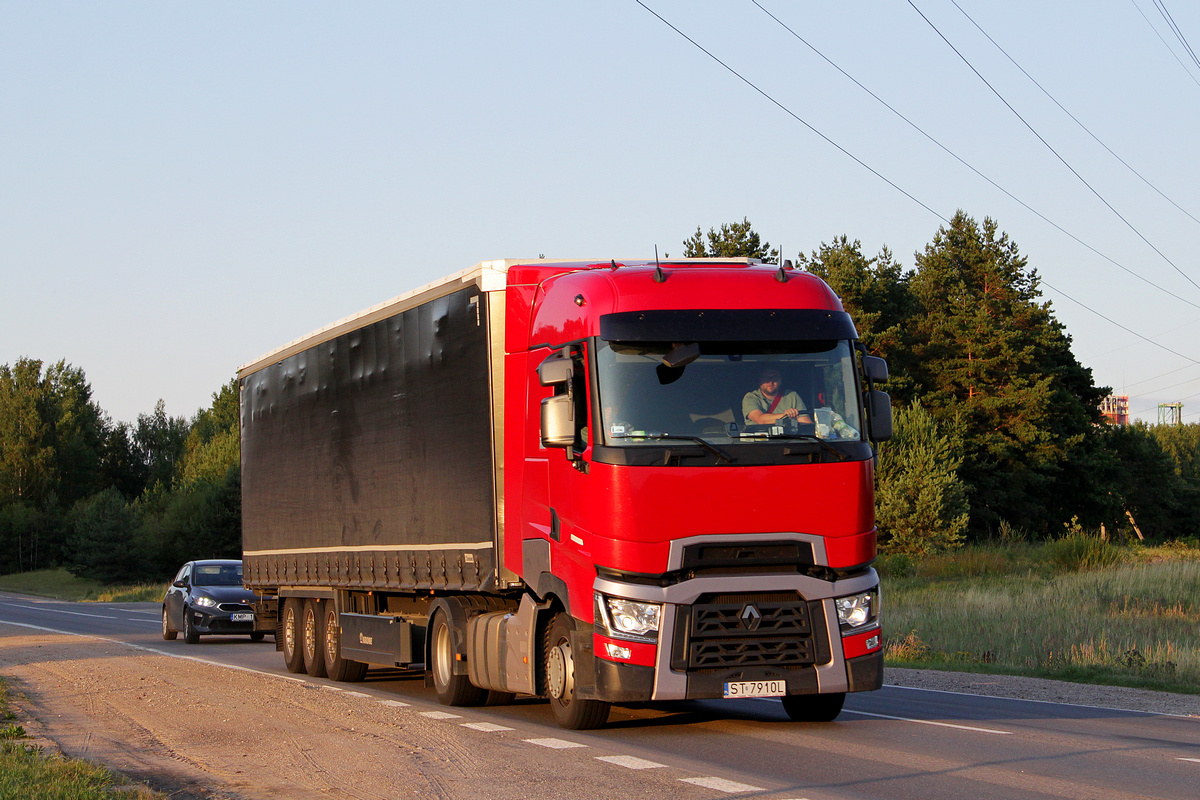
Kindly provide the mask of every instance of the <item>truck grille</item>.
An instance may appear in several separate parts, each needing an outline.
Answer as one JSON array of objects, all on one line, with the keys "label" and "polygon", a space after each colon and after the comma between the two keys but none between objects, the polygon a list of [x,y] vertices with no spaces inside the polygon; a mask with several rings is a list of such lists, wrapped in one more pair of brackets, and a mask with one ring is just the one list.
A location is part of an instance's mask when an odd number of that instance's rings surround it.
[{"label": "truck grille", "polygon": [[793,592],[776,593],[704,595],[693,606],[679,609],[687,621],[677,629],[687,631],[686,662],[688,670],[718,670],[743,667],[804,667],[823,661],[818,635],[825,635],[825,626],[819,603],[809,603]]}]

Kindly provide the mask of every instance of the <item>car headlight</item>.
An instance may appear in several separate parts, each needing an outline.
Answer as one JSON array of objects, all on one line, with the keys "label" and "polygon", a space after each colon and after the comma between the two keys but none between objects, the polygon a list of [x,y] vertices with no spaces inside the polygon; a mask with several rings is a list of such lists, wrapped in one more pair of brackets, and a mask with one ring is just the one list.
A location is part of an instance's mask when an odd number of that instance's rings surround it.
[{"label": "car headlight", "polygon": [[835,599],[840,629],[844,632],[857,631],[877,622],[879,610],[879,597],[877,589]]},{"label": "car headlight", "polygon": [[194,598],[193,603],[195,605],[203,607],[214,607],[218,605],[217,601],[210,597],[206,596],[201,596]]},{"label": "car headlight", "polygon": [[629,638],[648,639],[652,640],[656,638],[659,626],[661,608],[659,604],[642,602],[596,594],[599,620],[604,628],[613,635]]}]

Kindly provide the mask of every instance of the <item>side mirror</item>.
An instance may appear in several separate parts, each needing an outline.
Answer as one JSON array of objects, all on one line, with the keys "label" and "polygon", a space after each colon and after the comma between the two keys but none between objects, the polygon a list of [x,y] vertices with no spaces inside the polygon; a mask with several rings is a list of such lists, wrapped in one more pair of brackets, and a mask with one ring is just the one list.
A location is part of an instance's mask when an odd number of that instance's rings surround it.
[{"label": "side mirror", "polygon": [[185,580],[177,580],[172,583],[172,587],[179,588],[187,588],[189,583]]},{"label": "side mirror", "polygon": [[893,416],[890,396],[886,393],[878,390],[872,390],[867,393],[866,397],[869,419],[870,440],[876,442],[888,441],[893,436]]},{"label": "side mirror", "polygon": [[880,382],[887,381],[889,376],[887,363],[884,359],[873,356],[863,356],[863,368],[867,378],[872,382]]},{"label": "side mirror", "polygon": [[570,393],[563,393],[544,398],[541,402],[541,442],[543,447],[566,448],[572,446],[575,440],[575,430],[573,408],[573,399]]},{"label": "side mirror", "polygon": [[557,351],[545,359],[537,368],[540,385],[545,386],[554,386],[568,382],[572,379],[574,372],[574,364],[571,358],[561,351]]}]

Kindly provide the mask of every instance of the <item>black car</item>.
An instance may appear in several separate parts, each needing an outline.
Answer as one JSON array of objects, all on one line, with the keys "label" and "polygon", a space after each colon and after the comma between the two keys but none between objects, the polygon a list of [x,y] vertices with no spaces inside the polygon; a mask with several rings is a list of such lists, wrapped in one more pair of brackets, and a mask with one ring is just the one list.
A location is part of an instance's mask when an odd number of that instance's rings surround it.
[{"label": "black car", "polygon": [[164,598],[162,612],[162,634],[164,639],[174,640],[181,631],[188,643],[197,643],[202,634],[237,635],[249,635],[252,640],[261,641],[266,631],[256,630],[254,607],[255,595],[242,585],[243,565],[240,560],[203,560],[186,563],[179,571]]}]

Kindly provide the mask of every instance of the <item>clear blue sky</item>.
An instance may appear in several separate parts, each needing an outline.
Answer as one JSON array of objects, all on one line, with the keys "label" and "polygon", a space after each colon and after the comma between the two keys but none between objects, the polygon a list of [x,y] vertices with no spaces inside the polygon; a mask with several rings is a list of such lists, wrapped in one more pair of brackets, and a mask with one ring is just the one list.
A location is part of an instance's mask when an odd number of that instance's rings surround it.
[{"label": "clear blue sky", "polygon": [[[244,363],[297,336],[480,260],[513,257],[637,257],[678,252],[692,231],[746,218],[789,258],[845,233],[872,254],[887,245],[906,266],[956,209],[998,220],[1053,289],[1044,290],[1098,383],[1129,392],[1133,410],[1154,421],[1158,402],[1182,400],[1189,422],[1200,414],[1200,292],[1199,225],[1128,171],[1031,84],[949,0],[912,0],[1029,124],[1137,230],[1127,227],[1017,119],[907,2],[759,2],[832,61],[1004,189],[1109,258],[1168,290],[1160,292],[1077,243],[964,167],[841,75],[751,1],[644,0],[649,6],[776,101],[767,99],[632,0],[600,3],[157,3],[0,0],[0,364],[26,356],[82,366],[101,405],[117,420],[132,421],[162,398],[172,415],[192,415]],[[1082,123],[1169,198],[1200,219],[1200,71],[1151,0],[957,0],[959,6]],[[1162,0],[1188,44],[1200,48],[1200,6],[1181,0]],[[800,123],[798,117],[936,213],[910,199]],[[1114,321],[1176,352],[1169,352],[1125,332]]]}]

